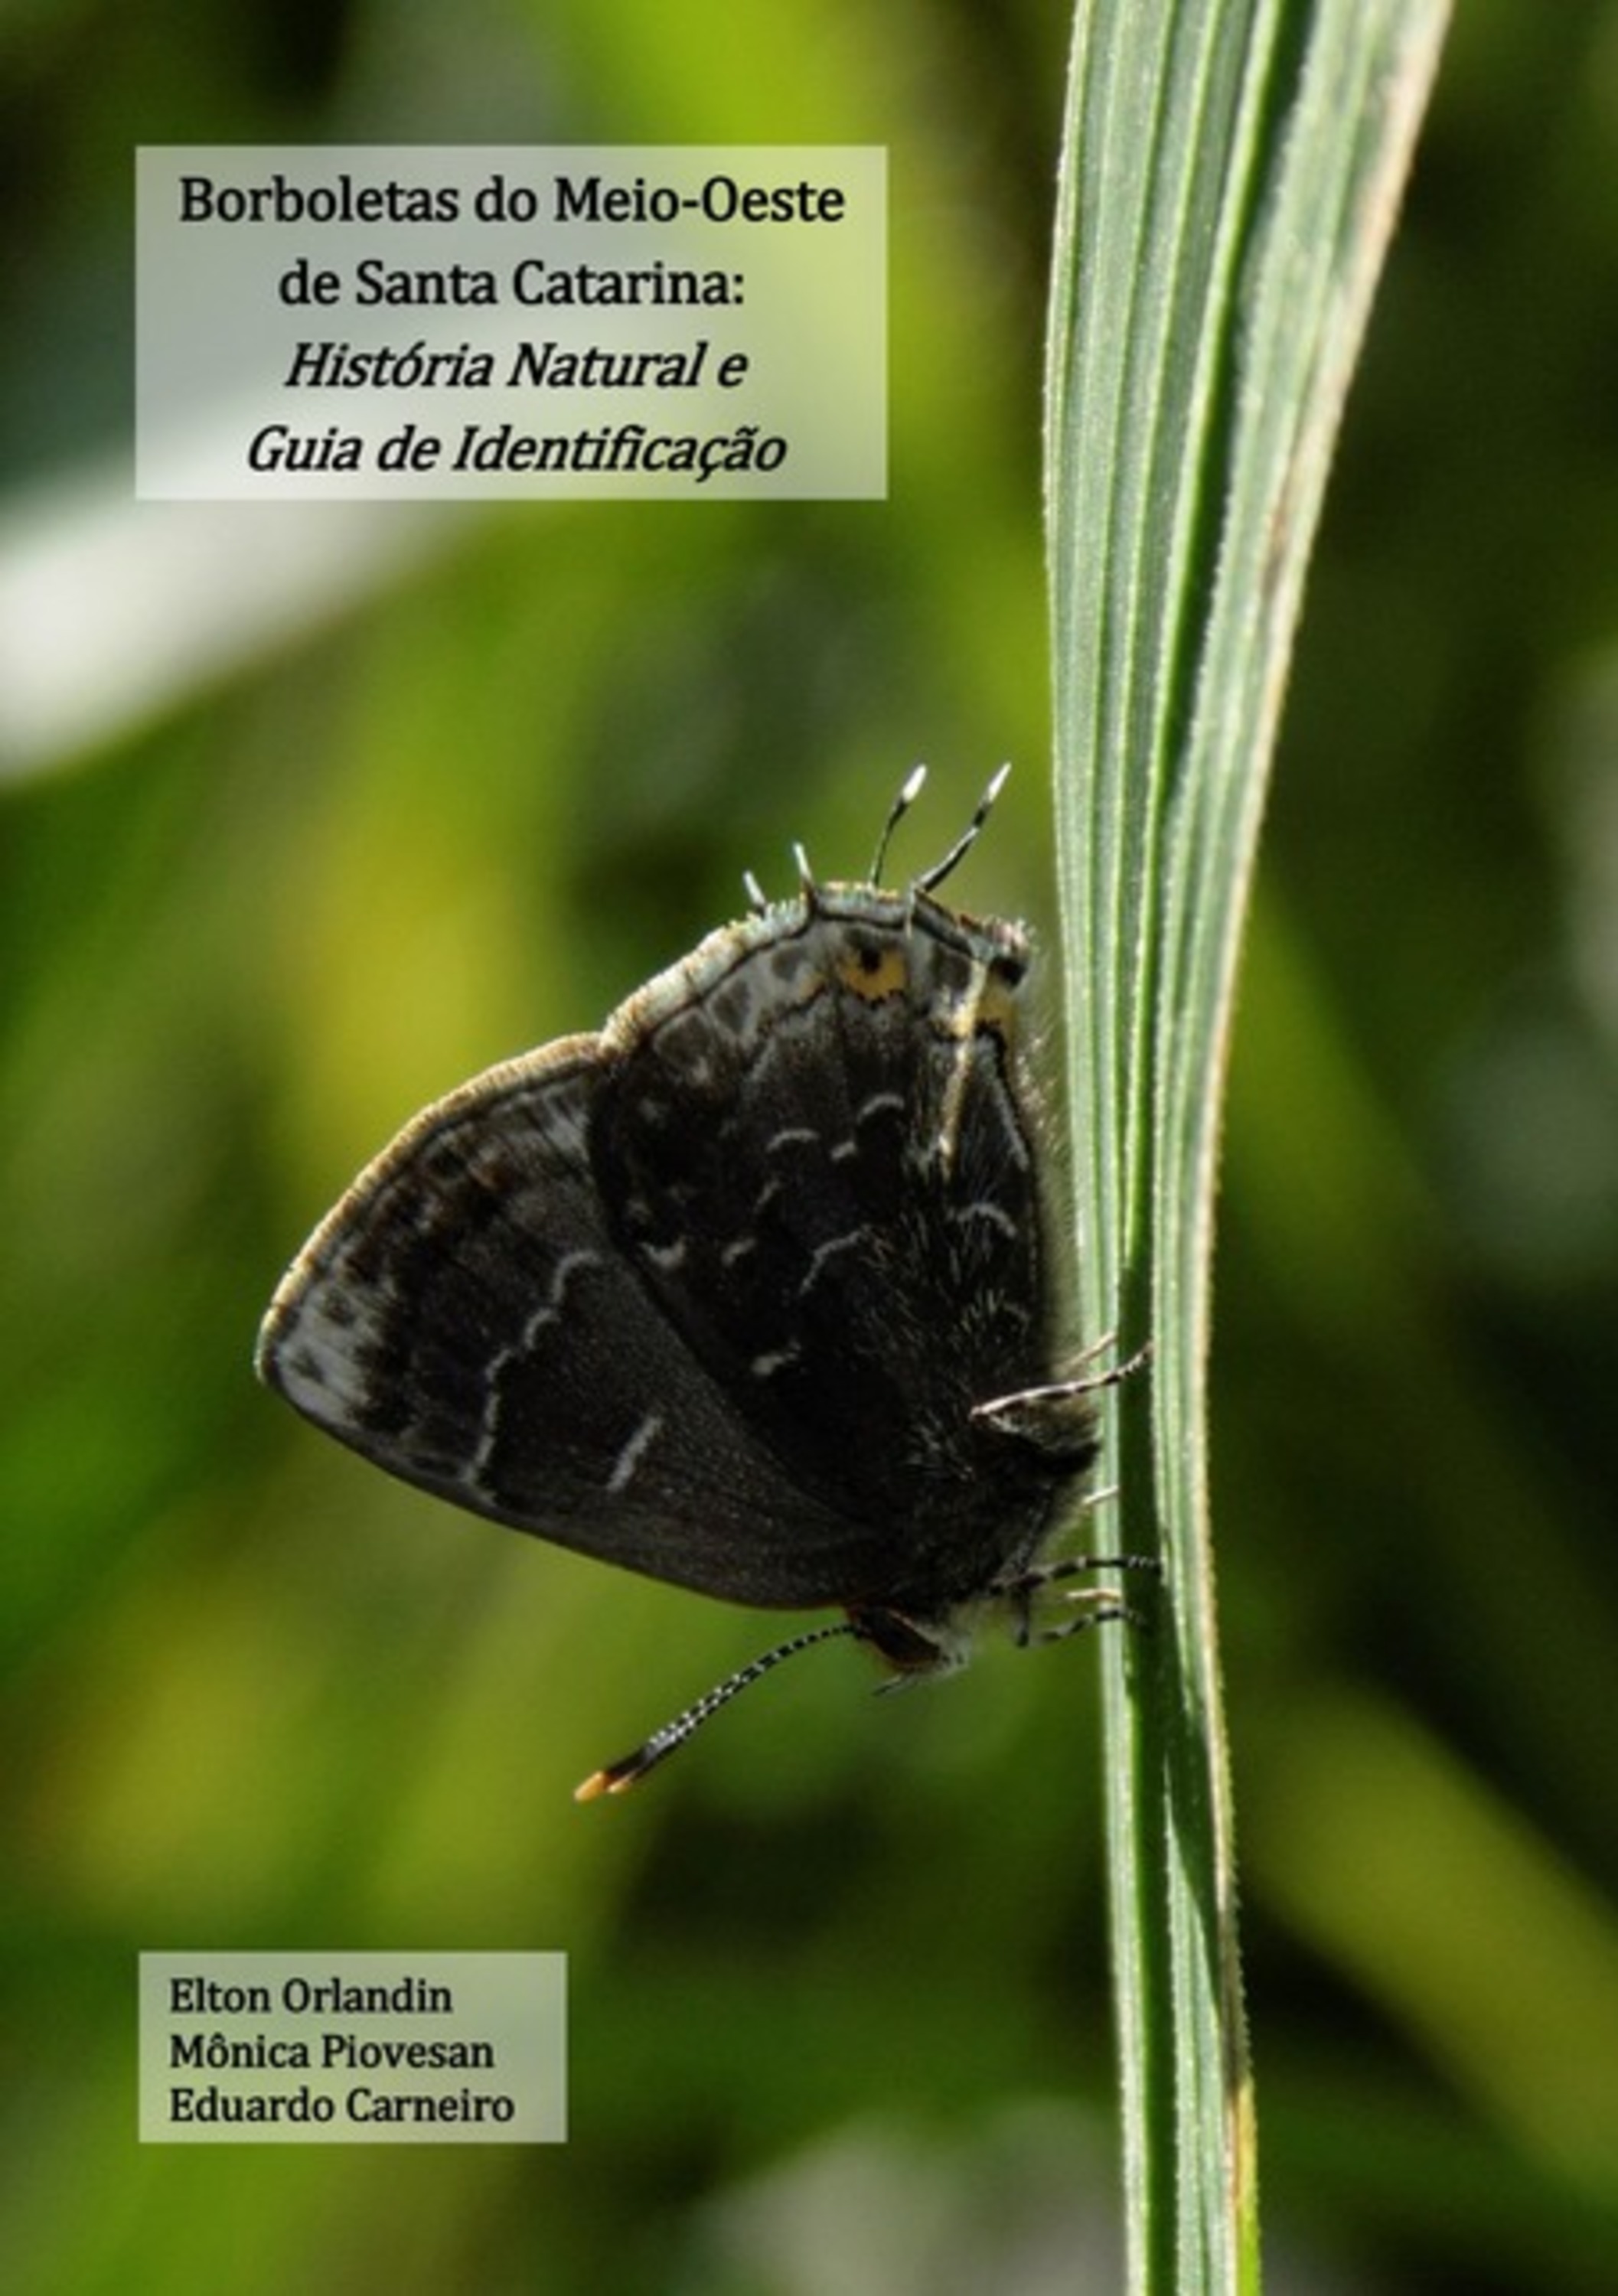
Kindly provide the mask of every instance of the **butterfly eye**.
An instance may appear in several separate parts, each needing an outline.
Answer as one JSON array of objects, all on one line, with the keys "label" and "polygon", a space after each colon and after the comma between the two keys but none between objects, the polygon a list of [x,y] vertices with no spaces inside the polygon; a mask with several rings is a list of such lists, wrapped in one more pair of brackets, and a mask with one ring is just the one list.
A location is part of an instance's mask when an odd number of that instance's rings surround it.
[{"label": "butterfly eye", "polygon": [[835,961],[836,977],[856,996],[871,1004],[904,992],[908,980],[908,969],[903,943],[896,938],[883,943],[862,938],[852,938]]}]

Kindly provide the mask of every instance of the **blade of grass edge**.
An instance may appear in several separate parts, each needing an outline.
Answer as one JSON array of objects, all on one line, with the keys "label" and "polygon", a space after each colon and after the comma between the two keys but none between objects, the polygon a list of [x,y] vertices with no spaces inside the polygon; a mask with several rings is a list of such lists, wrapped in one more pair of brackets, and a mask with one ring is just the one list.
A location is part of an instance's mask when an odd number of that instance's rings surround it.
[{"label": "blade of grass edge", "polygon": [[1205,1385],[1218,1120],[1243,916],[1307,560],[1343,401],[1449,17],[1447,0],[1189,0],[1146,12],[1129,0],[1081,0],[1076,12],[1054,255],[1046,436],[1059,874],[1064,922],[1081,1314],[1086,1330],[1155,1342],[1149,1394],[1125,1390],[1116,1413],[1124,1552],[1163,1546],[1167,1576],[1152,1636],[1114,1637],[1106,1654],[1109,1843],[1130,2284],[1138,2292],[1257,2289],[1256,2139],[1236,1938],[1233,1825],[1206,1496]]}]

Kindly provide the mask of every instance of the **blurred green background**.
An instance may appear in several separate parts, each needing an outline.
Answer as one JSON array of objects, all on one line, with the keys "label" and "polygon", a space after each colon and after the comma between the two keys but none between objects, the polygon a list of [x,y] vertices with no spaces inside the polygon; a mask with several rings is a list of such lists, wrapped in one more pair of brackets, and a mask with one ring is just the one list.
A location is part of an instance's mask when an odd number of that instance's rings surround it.
[{"label": "blurred green background", "polygon": [[[798,835],[825,873],[858,873],[897,777],[924,756],[936,778],[907,851],[935,851],[1003,755],[1021,766],[961,898],[1051,925],[1037,387],[1066,22],[1056,6],[781,0],[768,10],[618,0],[273,7],[59,0],[0,19],[0,1513],[4,1529],[0,2276],[29,2296],[643,2290],[741,2296],[1116,2288],[1115,2141],[1091,1652],[987,1655],[962,1682],[875,1704],[856,1653],[834,1649],[776,1677],[637,1798],[579,1811],[568,1789],[768,1638],[770,1626],[451,1515],[324,1443],[252,1383],[252,1332],[283,1262],[360,1162],[420,1103],[496,1057],[583,1026],[737,906],[743,866],[784,890]],[[1611,2291],[1618,2271],[1618,6],[1466,0],[1349,417],[1287,717],[1235,1056],[1217,1292],[1216,1497],[1272,2286],[1285,2291]],[[131,148],[138,142],[884,142],[891,152],[891,488],[886,504],[514,507],[485,513],[136,508],[128,499]],[[159,2148],[135,2144],[135,1954],[183,1948],[564,1948],[571,1957],[571,2142],[564,2148]]]}]

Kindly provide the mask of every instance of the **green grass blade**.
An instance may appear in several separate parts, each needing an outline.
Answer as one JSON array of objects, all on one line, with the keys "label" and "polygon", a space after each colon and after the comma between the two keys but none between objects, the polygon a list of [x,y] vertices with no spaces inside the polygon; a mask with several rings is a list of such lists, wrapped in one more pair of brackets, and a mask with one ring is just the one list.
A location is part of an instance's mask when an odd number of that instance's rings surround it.
[{"label": "green grass blade", "polygon": [[1131,2287],[1178,2295],[1257,2288],[1256,2154],[1236,1938],[1233,1827],[1206,1502],[1205,1381],[1218,1119],[1239,942],[1281,695],[1332,445],[1447,20],[1445,0],[1195,0],[1147,9],[1130,0],[1080,0],[1076,20],[1054,266],[1047,445],[1060,875],[1064,922],[1082,1313],[1086,1328],[1155,1342],[1151,1382],[1135,1382],[1118,1410],[1124,1549],[1163,1544],[1168,1574],[1154,1635],[1116,1638],[1107,1661],[1111,1883],[1118,1980]]}]

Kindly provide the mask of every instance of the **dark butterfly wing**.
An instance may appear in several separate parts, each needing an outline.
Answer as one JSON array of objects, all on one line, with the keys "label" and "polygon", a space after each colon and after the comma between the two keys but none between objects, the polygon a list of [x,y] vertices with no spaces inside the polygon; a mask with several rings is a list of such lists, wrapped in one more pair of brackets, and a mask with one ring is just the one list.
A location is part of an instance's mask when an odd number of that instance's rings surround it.
[{"label": "dark butterfly wing", "polygon": [[846,1584],[842,1595],[897,1601],[910,1582],[944,1595],[977,1589],[1039,1542],[1064,1472],[971,1416],[978,1402],[1050,1378],[1050,1319],[1034,1158],[1025,1128],[1014,1039],[1027,949],[1013,926],[974,926],[926,898],[827,889],[709,943],[615,1015],[608,1033],[623,1045],[594,1116],[594,1163],[607,1218],[666,1318],[786,1472],[795,1491],[873,1530],[882,1544],[881,1578]]},{"label": "dark butterfly wing", "polygon": [[607,1227],[589,1156],[593,1109],[610,1056],[597,1037],[566,1040],[480,1077],[423,1113],[366,1170],[311,1240],[276,1293],[259,1340],[260,1374],[316,1424],[389,1472],[473,1512],[666,1580],[740,1602],[793,1606],[826,1603],[873,1574],[870,1533],[799,1488],[650,1297]]}]

